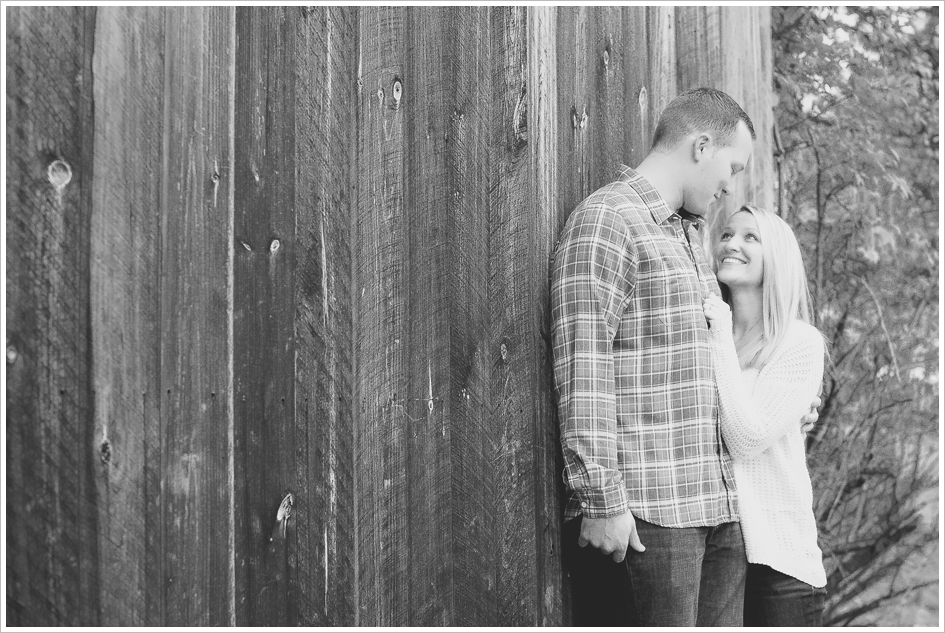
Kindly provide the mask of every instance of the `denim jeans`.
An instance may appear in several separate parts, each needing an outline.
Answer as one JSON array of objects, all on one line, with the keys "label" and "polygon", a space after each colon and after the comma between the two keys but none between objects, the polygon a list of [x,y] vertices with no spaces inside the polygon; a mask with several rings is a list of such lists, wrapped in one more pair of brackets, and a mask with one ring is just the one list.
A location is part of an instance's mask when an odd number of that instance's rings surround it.
[{"label": "denim jeans", "polygon": [[642,553],[628,549],[625,561],[621,564],[589,545],[583,548],[578,545],[582,516],[564,523],[564,562],[571,580],[573,603],[573,625],[578,626],[710,626],[741,627],[743,620],[744,590],[747,565],[739,522],[732,522],[713,527],[667,528],[636,519],[638,532],[646,551]]},{"label": "denim jeans", "polygon": [[749,564],[747,576],[745,598],[745,626],[762,627],[821,627],[826,595],[825,588],[816,588],[801,581],[764,565],[756,564]]}]

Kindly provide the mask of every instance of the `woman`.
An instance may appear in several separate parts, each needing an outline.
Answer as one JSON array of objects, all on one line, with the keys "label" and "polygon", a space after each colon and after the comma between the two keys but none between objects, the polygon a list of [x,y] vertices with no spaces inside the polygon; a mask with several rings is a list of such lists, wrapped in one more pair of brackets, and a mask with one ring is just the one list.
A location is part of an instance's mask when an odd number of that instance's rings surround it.
[{"label": "woman", "polygon": [[826,349],[822,335],[809,323],[808,290],[800,249],[790,227],[774,213],[746,205],[728,219],[713,250],[713,261],[724,298],[711,295],[703,306],[710,325],[710,340],[717,379],[723,438],[733,458],[742,530],[749,564],[745,598],[745,626],[821,626],[826,580],[812,507],[812,490],[806,463],[804,436],[798,432],[797,421],[808,409],[821,384]]}]

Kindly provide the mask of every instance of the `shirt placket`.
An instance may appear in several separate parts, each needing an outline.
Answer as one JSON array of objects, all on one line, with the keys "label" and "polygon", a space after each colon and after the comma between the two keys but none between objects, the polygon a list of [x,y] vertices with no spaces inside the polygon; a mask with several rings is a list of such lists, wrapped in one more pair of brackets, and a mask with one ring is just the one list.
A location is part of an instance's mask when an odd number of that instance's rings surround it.
[{"label": "shirt placket", "polygon": [[699,286],[702,292],[702,298],[705,299],[708,295],[710,291],[709,286],[704,279],[702,274],[691,243],[689,232],[689,228],[694,224],[693,221],[676,216],[679,220],[681,224],[679,229],[682,233],[683,240],[686,251],[695,270]]},{"label": "shirt placket", "polygon": [[[688,228],[694,224],[693,220],[688,220],[676,214],[673,219],[680,223],[678,229],[674,221],[674,230],[682,232],[682,240],[691,262],[695,269],[703,300],[710,294],[711,290],[709,285],[705,280],[702,274],[693,249]],[[730,475],[726,470],[725,464],[721,452],[721,447],[723,443],[720,424],[716,424],[716,438],[717,444],[716,451],[723,484],[728,492],[725,496],[730,516],[737,516],[737,509],[733,502],[734,482],[729,481]]]}]

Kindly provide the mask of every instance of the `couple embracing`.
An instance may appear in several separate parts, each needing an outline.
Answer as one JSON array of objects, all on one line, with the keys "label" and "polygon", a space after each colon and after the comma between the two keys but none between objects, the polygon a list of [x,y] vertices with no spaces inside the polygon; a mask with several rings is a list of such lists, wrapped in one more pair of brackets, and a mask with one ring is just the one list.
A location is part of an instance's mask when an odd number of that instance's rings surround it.
[{"label": "couple embracing", "polygon": [[574,597],[574,624],[587,626],[821,626],[826,581],[812,508],[812,491],[805,458],[804,429],[815,419],[826,351],[822,335],[809,323],[808,289],[800,250],[791,228],[772,212],[746,205],[727,219],[706,255],[699,232],[710,204],[727,193],[752,156],[755,132],[747,114],[725,92],[704,88],[678,95],[660,116],[651,151],[637,168],[622,167],[617,180],[592,193],[570,215],[556,248],[552,279],[554,365],[566,483],[571,494],[565,511],[564,554]]}]

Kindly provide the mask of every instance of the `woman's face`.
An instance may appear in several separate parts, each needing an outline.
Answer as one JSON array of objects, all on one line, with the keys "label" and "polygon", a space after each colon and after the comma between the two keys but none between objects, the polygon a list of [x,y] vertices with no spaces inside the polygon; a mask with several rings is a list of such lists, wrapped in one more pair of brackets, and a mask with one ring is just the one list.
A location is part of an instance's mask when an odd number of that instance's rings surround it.
[{"label": "woman's face", "polygon": [[757,223],[752,213],[745,211],[740,211],[731,216],[723,228],[714,249],[714,255],[718,263],[717,273],[718,281],[727,285],[730,289],[737,286],[746,287],[760,287],[763,279],[763,246],[760,240]]}]

